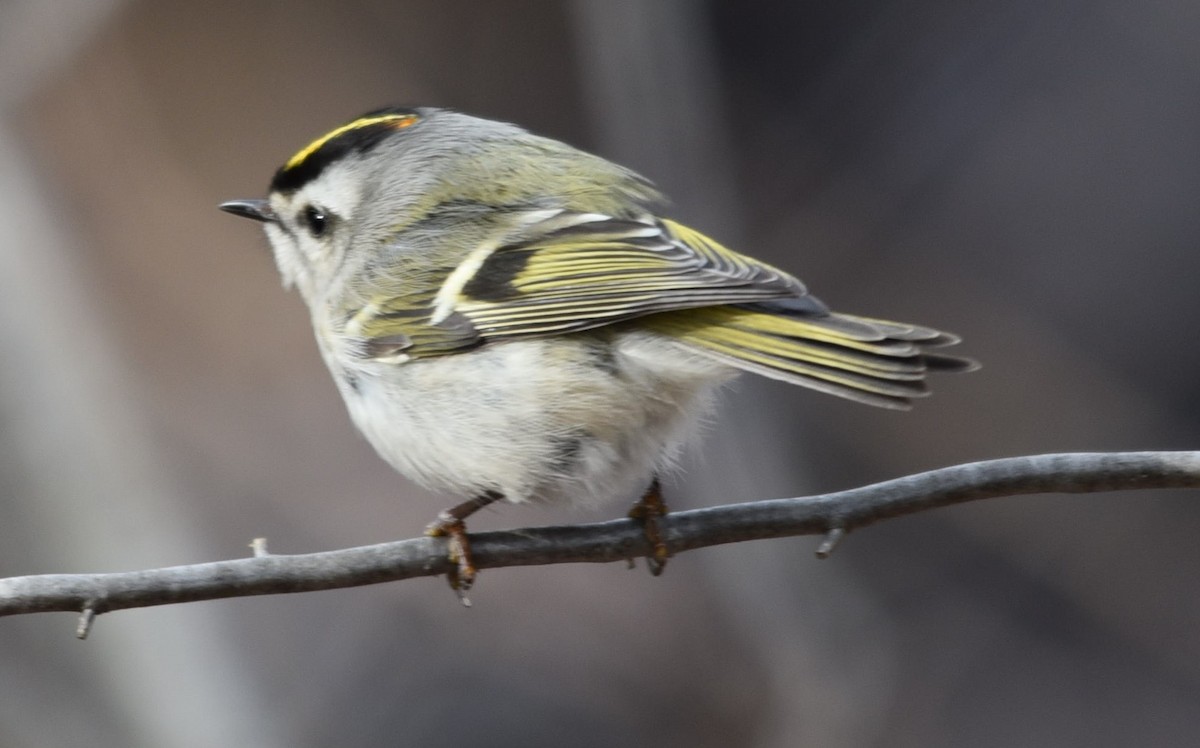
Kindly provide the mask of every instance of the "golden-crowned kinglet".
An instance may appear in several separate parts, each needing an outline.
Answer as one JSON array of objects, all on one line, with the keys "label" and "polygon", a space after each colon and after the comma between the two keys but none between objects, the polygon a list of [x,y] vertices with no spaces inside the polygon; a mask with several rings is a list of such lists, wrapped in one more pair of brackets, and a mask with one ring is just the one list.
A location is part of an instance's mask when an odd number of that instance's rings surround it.
[{"label": "golden-crowned kinglet", "polygon": [[[298,288],[310,310],[318,344],[355,423],[383,458],[405,475],[426,486],[469,500],[441,515],[432,532],[451,535],[460,567],[451,582],[464,589],[473,576],[461,520],[490,501],[562,501],[585,504],[647,497],[639,515],[649,520],[662,510],[656,481],[710,410],[715,389],[743,370],[866,403],[901,410],[926,393],[927,370],[968,370],[974,362],[930,351],[958,339],[927,327],[833,313],[794,277],[655,213],[662,198],[649,181],[621,166],[512,125],[436,108],[390,108],[366,114],[321,136],[292,156],[275,174],[267,199],[228,201],[221,209],[263,222],[285,284]],[[667,549],[647,525],[660,567]]]}]

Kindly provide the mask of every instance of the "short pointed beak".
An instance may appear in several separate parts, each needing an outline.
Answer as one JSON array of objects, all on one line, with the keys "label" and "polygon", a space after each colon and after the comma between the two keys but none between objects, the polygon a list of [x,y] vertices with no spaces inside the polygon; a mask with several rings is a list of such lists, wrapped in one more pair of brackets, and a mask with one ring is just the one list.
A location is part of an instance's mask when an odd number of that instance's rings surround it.
[{"label": "short pointed beak", "polygon": [[277,217],[267,200],[263,199],[245,199],[228,201],[219,205],[219,209],[238,216],[264,222],[277,222]]}]

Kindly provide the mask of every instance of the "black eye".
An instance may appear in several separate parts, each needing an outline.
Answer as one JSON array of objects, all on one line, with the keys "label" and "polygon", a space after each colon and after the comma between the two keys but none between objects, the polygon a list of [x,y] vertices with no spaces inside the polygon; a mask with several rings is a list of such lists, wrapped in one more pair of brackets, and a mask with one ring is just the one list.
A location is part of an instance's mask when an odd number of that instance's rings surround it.
[{"label": "black eye", "polygon": [[309,232],[314,238],[320,238],[327,232],[330,222],[330,217],[324,210],[312,205],[308,205],[303,210],[301,216],[302,222]]}]

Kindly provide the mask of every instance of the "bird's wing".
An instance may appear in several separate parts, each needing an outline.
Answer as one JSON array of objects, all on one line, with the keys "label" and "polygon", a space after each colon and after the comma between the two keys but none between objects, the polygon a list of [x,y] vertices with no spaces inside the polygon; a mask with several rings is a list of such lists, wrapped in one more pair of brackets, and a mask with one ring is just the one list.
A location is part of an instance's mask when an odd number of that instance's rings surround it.
[{"label": "bird's wing", "polygon": [[364,341],[364,353],[374,357],[420,358],[464,350],[489,341],[574,332],[660,312],[690,308],[786,299],[797,310],[823,316],[827,311],[795,278],[780,270],[727,249],[706,236],[673,221],[648,217],[640,220],[577,212],[541,211],[528,213],[517,240],[478,245],[440,284],[423,284],[436,290],[419,297],[409,294],[379,298],[351,314],[347,330]]}]

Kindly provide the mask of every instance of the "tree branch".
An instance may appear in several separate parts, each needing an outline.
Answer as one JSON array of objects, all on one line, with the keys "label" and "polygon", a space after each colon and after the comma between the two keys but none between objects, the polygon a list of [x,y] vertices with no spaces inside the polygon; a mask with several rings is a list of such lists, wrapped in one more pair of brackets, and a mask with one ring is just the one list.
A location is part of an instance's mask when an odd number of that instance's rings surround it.
[{"label": "tree branch", "polygon": [[[984,498],[1037,493],[1084,493],[1130,489],[1200,487],[1200,452],[1082,453],[1016,457],[953,466],[836,493],[799,498],[760,501],[671,513],[659,523],[672,554],[709,546],[753,540],[811,534],[825,534],[817,555],[825,556],[845,533],[893,517]],[[298,555],[270,555],[260,543],[250,558],[131,572],[84,574],[50,574],[0,579],[0,616],[51,611],[82,612],[78,633],[83,638],[97,614],[121,609],[242,596],[302,592],[363,585],[443,574],[450,570],[444,539],[426,537],[335,551]],[[479,569],[580,562],[602,563],[634,558],[650,551],[639,523],[622,519],[598,523],[471,534],[474,558]]]}]

